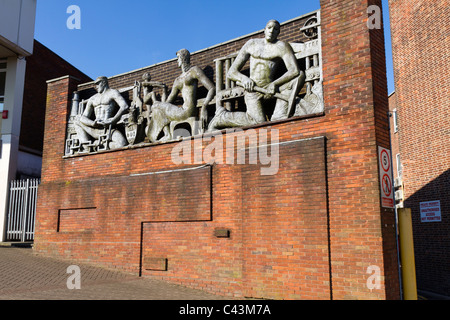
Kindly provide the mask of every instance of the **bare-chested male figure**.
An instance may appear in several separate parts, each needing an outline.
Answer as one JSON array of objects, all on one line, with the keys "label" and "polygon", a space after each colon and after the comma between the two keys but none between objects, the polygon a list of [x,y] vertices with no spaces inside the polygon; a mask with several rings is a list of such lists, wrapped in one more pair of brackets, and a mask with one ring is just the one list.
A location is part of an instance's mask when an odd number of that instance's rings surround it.
[{"label": "bare-chested male figure", "polygon": [[[120,148],[127,145],[127,140],[121,132],[113,127],[120,119],[123,114],[129,107],[125,100],[118,90],[110,88],[107,78],[102,76],[95,81],[95,87],[98,93],[91,97],[88,101],[84,112],[75,119],[75,129],[82,145],[87,142],[90,142],[92,138],[98,140],[101,135],[109,134],[108,142],[110,149]],[[93,113],[96,119],[92,120],[92,115]]]},{"label": "bare-chested male figure", "polygon": [[[182,70],[182,74],[178,77],[175,80],[170,94],[165,102],[155,102],[152,107],[152,117],[150,123],[148,135],[150,142],[163,141],[171,140],[170,132],[168,127],[171,121],[181,121],[193,116],[196,114],[197,102],[197,92],[199,81],[208,91],[207,97],[204,100],[200,113],[200,120],[204,126],[207,119],[206,108],[215,95],[215,86],[199,67],[195,66],[191,66],[190,59],[190,53],[187,49],[182,49],[177,52],[178,61],[178,65]],[[183,101],[183,105],[179,106],[172,104],[181,90]],[[164,136],[159,140],[157,139],[163,130]]]},{"label": "bare-chested male figure", "polygon": [[[299,70],[295,56],[291,47],[288,43],[278,40],[277,38],[280,32],[280,25],[278,21],[274,20],[270,20],[266,25],[264,33],[266,37],[259,39],[251,39],[242,47],[235,60],[228,72],[228,78],[234,81],[245,89],[246,92],[244,97],[247,109],[246,112],[229,112],[222,107],[217,108],[216,113],[209,126],[209,130],[231,127],[251,125],[266,121],[262,100],[273,98],[274,93],[281,92],[286,89],[291,81],[299,76],[304,80],[304,74]],[[286,101],[278,99],[271,120],[275,120],[287,118],[288,107]],[[276,79],[274,79],[279,62],[284,62],[287,71],[283,75]],[[250,77],[239,72],[250,58]],[[255,87],[263,88],[266,92],[265,94],[255,91]]]}]

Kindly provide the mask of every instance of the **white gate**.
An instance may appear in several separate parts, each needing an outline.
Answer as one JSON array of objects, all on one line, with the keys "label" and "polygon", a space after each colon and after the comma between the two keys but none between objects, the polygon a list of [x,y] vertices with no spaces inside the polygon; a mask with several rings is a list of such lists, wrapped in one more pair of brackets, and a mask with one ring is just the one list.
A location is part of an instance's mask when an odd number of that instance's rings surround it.
[{"label": "white gate", "polygon": [[29,179],[25,180],[21,180],[11,181],[9,201],[9,207],[7,225],[6,240],[9,241],[23,241],[22,242],[34,240],[35,217],[37,197],[37,192],[40,181],[39,179]]}]

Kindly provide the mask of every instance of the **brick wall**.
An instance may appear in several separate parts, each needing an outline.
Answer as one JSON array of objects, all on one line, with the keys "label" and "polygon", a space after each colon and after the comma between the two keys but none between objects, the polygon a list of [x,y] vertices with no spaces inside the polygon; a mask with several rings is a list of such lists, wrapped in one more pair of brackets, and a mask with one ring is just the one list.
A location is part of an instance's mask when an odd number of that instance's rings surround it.
[{"label": "brick wall", "polygon": [[[450,295],[450,259],[448,254],[450,240],[449,223],[450,205],[450,146],[449,142],[450,115],[448,98],[450,85],[448,79],[450,45],[448,39],[448,29],[450,10],[447,1],[414,1],[399,0],[389,1],[390,7],[396,102],[399,115],[399,138],[400,150],[403,166],[403,177],[405,197],[405,207],[411,208],[412,212],[418,288],[443,294]],[[420,222],[420,202],[431,201],[440,200],[442,222]]]},{"label": "brick wall", "polygon": [[[79,259],[183,284],[226,295],[286,299],[396,299],[399,295],[397,261],[393,210],[381,208],[378,181],[377,146],[389,147],[387,127],[387,100],[382,30],[369,30],[366,24],[368,3],[364,1],[323,1],[321,5],[325,110],[323,115],[273,122],[206,139],[200,142],[205,151],[213,139],[224,137],[269,134],[271,140],[277,133],[280,141],[278,171],[275,175],[261,176],[261,165],[216,163],[208,167],[206,162],[188,165],[174,164],[171,154],[179,144],[175,142],[93,155],[64,158],[65,125],[72,92],[78,83],[69,77],[49,84],[47,126],[45,140],[43,174],[38,203],[35,250],[41,253]],[[112,88],[130,86],[147,70],[155,80],[171,84],[180,71],[173,60],[109,79]],[[206,70],[209,77],[214,81],[214,59],[237,51],[248,38],[244,38],[193,54],[192,62]],[[307,17],[282,25],[281,36],[284,41],[302,41],[299,29]],[[74,216],[91,221],[95,210],[94,227],[77,232],[73,232]],[[370,265],[380,269],[379,288],[367,287]],[[92,87],[92,83],[78,86],[86,94]],[[238,152],[238,146],[226,143],[226,150]],[[197,141],[193,139],[185,142],[193,147]],[[254,150],[247,147],[247,157]]]},{"label": "brick wall", "polygon": [[33,55],[27,58],[26,73],[24,89],[23,107],[22,114],[20,138],[20,146],[38,152],[42,152],[45,121],[45,110],[47,94],[47,80],[54,79],[69,74],[83,81],[90,81],[90,78],[53,52],[36,40],[34,40],[34,44]]},{"label": "brick wall", "polygon": [[155,222],[147,221],[143,223],[143,262],[149,259],[155,261],[167,259],[168,270],[163,274],[152,265],[143,264],[143,274],[178,282],[224,294],[232,292],[237,296],[307,299],[326,299],[330,297],[328,246],[328,222],[326,202],[325,138],[319,137],[315,139],[291,142],[280,146],[279,169],[277,175],[260,176],[261,165],[216,165],[212,168],[213,186],[213,199],[211,219],[197,219],[189,223],[179,224],[173,220]]}]

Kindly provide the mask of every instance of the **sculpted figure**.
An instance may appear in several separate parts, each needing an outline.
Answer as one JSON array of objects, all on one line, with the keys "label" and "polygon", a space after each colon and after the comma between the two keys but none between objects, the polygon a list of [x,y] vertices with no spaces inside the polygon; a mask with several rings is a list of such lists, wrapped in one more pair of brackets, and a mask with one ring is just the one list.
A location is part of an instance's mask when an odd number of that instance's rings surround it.
[{"label": "sculpted figure", "polygon": [[[284,95],[285,91],[294,90],[298,91],[304,83],[304,73],[299,70],[295,56],[291,47],[288,43],[281,41],[277,39],[280,32],[280,25],[278,21],[274,20],[270,20],[265,27],[265,37],[260,39],[251,39],[243,46],[229,70],[227,76],[245,89],[245,103],[247,108],[246,112],[230,112],[219,106],[216,111],[216,113],[209,126],[209,130],[213,130],[228,127],[243,126],[257,124],[266,121],[266,116],[263,105],[264,100],[268,99],[277,98],[275,109],[273,114],[271,120],[276,120],[286,118],[289,116],[290,107],[288,102],[290,93]],[[281,62],[283,62],[287,70],[284,74],[275,79],[275,75]],[[248,77],[240,71],[248,60],[250,60],[250,76]],[[295,85],[291,84],[293,80],[297,81]]]},{"label": "sculpted figure", "polygon": [[146,104],[148,109],[150,110],[152,105],[157,101],[158,101],[157,98],[156,94],[153,90],[154,87],[158,87],[162,89],[162,94],[161,101],[166,101],[167,97],[167,89],[166,85],[161,82],[157,81],[153,81],[151,80],[151,76],[149,73],[145,73],[142,77],[143,81],[141,84],[143,88],[144,104]]},{"label": "sculpted figure", "polygon": [[[204,100],[200,113],[200,121],[204,126],[207,120],[206,107],[214,97],[215,91],[215,86],[208,78],[200,68],[196,66],[191,66],[190,59],[190,52],[184,48],[177,52],[178,61],[178,65],[182,70],[182,74],[175,79],[171,92],[166,101],[155,101],[152,107],[152,115],[147,135],[151,142],[171,140],[169,125],[171,121],[181,121],[196,115],[197,101],[197,92],[199,81],[208,91],[207,97]],[[183,105],[179,106],[172,104],[178,95],[180,91],[183,99]],[[158,140],[161,131],[163,131],[164,136]]]},{"label": "sculpted figure", "polygon": [[[106,77],[99,77],[95,82],[95,87],[98,93],[91,97],[87,102],[84,112],[76,117],[75,122],[75,129],[82,146],[87,143],[91,142],[92,139],[97,140],[98,144],[101,136],[107,136],[106,141],[111,149],[119,148],[127,145],[127,141],[123,134],[118,130],[113,127],[120,119],[122,115],[129,107],[124,99],[118,90],[110,88]],[[94,119],[91,118],[94,114]]]}]

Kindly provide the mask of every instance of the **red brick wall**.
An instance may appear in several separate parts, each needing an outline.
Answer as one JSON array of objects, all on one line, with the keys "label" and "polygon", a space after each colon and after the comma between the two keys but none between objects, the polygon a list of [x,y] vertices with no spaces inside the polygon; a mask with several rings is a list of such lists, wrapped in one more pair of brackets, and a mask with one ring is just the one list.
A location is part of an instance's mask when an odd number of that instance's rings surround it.
[{"label": "red brick wall", "polygon": [[[448,26],[450,22],[450,9],[447,1],[414,1],[399,0],[389,1],[390,7],[396,100],[399,117],[399,141],[403,167],[403,177],[405,197],[405,207],[411,208],[413,221],[417,281],[419,289],[450,295],[450,259],[448,254],[450,239],[450,145],[449,141],[450,113],[448,98],[450,85],[448,78],[450,66],[448,32]],[[440,200],[442,222],[420,223],[420,202],[431,201]]]},{"label": "red brick wall", "polygon": [[[330,295],[326,195],[325,138],[291,142],[279,147],[279,172],[275,175],[260,175],[261,165],[215,165],[212,170],[213,184],[213,203],[211,220],[201,220],[181,225],[173,221],[143,224],[143,259],[167,259],[168,272],[149,270],[143,264],[143,274],[178,282],[224,294],[231,292],[240,296],[301,299],[329,299]],[[217,230],[229,231],[229,237],[213,236]]]},{"label": "red brick wall", "polygon": [[70,74],[84,82],[90,80],[90,78],[36,40],[34,42],[33,56],[27,57],[26,73],[24,89],[23,107],[22,114],[20,140],[20,146],[40,152],[42,153],[45,122],[45,112],[47,93],[47,85],[46,81]]},{"label": "red brick wall", "polygon": [[[380,209],[377,158],[377,146],[389,147],[387,127],[387,98],[384,63],[382,30],[369,30],[366,24],[368,3],[364,1],[325,1],[321,2],[325,111],[323,115],[269,123],[234,133],[239,138],[253,130],[257,136],[267,132],[279,134],[279,170],[274,176],[262,176],[258,165],[221,164],[187,171],[173,171],[178,169],[193,168],[199,165],[175,165],[170,155],[177,142],[87,156],[63,158],[66,119],[72,91],[76,83],[69,78],[49,84],[48,114],[44,153],[43,178],[39,193],[35,247],[37,252],[75,258],[191,286],[226,295],[292,299],[394,299],[399,297],[397,261],[393,210]],[[173,60],[149,68],[110,79],[111,86],[117,88],[132,84],[145,71],[149,71],[154,79],[170,84],[179,73]],[[74,233],[58,230],[58,217],[68,209],[80,209],[80,218],[91,216],[85,211],[94,208],[97,213],[94,230]],[[192,62],[210,71],[209,76],[213,79],[213,59],[236,51],[247,39],[237,41],[212,48],[194,55]],[[297,41],[302,40],[299,28],[305,20],[300,19],[283,26],[281,33],[284,40]],[[380,269],[380,288],[368,288],[367,282],[370,276],[367,271],[371,265]],[[177,186],[172,185],[173,178],[179,181]],[[79,87],[88,90],[92,84]]]}]

